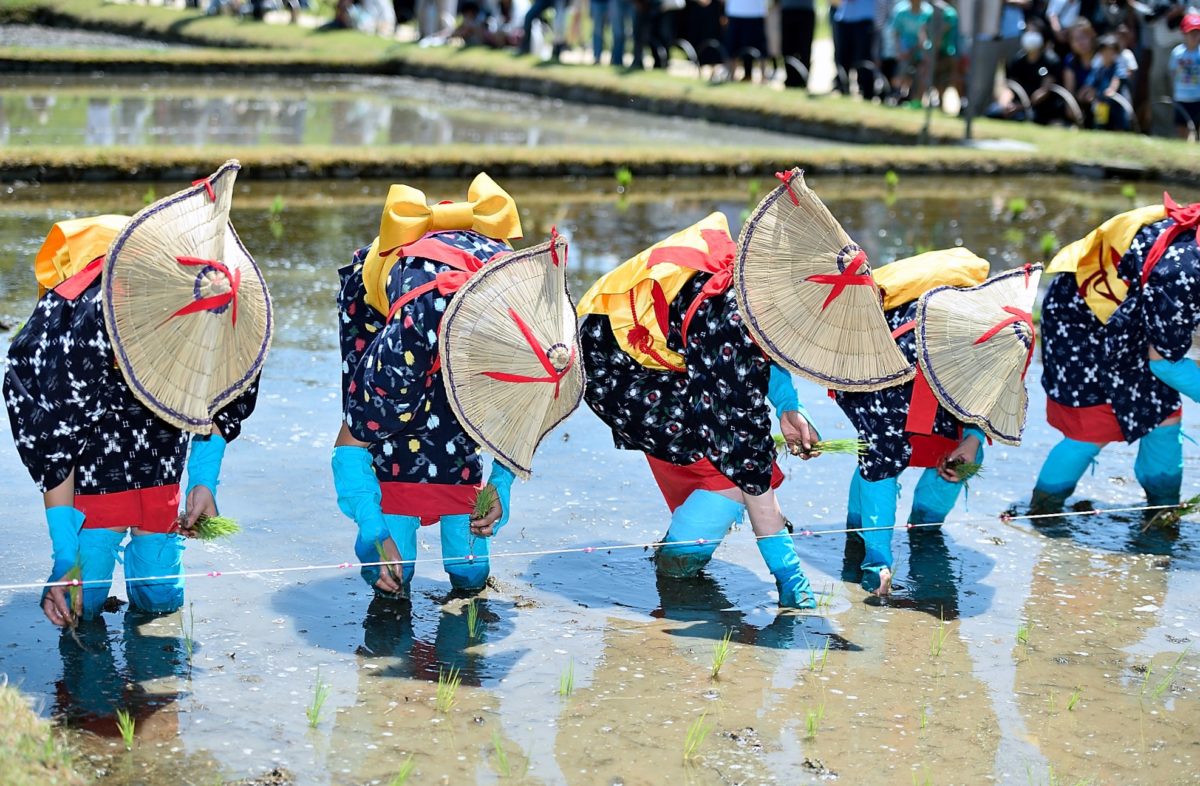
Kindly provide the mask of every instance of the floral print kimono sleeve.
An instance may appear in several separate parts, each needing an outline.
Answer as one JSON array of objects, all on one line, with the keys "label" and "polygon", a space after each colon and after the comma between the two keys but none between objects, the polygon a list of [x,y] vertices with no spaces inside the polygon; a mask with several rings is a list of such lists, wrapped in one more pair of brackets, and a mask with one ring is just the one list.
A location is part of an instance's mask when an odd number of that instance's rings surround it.
[{"label": "floral print kimono sleeve", "polygon": [[10,345],[3,392],[18,453],[39,489],[44,492],[61,484],[75,467],[93,434],[96,423],[104,416],[107,404],[104,393],[111,385],[124,383],[114,378],[113,355],[103,322],[99,299],[100,287],[95,285],[74,300],[67,300],[50,290],[38,301],[30,318]]},{"label": "floral print kimono sleeve", "polygon": [[1146,332],[1152,347],[1168,361],[1183,360],[1192,345],[1193,334],[1200,322],[1200,249],[1197,245],[1194,231],[1185,231],[1178,236],[1152,271],[1142,292],[1145,305],[1143,316]]},{"label": "floral print kimono sleeve", "polygon": [[699,307],[690,325],[687,345],[684,350],[692,409],[689,427],[697,431],[707,459],[745,493],[757,496],[770,490],[775,451],[771,430],[772,420],[766,401],[769,378],[769,362],[745,329],[731,289],[722,295],[708,299]]},{"label": "floral print kimono sleeve", "polygon": [[[441,315],[435,307],[435,302],[443,299],[435,291],[427,292],[404,305],[389,323],[379,331],[365,348],[351,376],[347,391],[346,422],[354,438],[364,442],[376,442],[403,433],[416,416],[425,412],[432,381],[430,374],[437,356],[437,329]],[[433,279],[432,275],[418,268],[403,271],[404,292]]]}]

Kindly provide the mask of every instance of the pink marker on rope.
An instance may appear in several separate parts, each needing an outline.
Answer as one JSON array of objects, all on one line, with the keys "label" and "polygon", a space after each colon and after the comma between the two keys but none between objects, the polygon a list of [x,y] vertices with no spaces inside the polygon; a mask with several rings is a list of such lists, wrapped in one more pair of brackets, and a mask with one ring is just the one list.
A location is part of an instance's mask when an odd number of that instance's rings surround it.
[{"label": "pink marker on rope", "polygon": [[207,577],[219,577],[223,574],[219,571],[211,571],[207,573]]}]

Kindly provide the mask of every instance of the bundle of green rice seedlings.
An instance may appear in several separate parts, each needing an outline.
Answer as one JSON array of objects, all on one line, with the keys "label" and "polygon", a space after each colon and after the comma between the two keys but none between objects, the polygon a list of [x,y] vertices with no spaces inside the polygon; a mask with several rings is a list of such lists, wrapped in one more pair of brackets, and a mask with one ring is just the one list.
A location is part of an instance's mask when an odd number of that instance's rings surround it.
[{"label": "bundle of green rice seedlings", "polygon": [[1160,510],[1143,525],[1142,533],[1154,528],[1169,528],[1177,526],[1183,517],[1193,512],[1196,507],[1200,505],[1200,494],[1180,503],[1177,507],[1168,509]]},{"label": "bundle of green rice seedlings", "polygon": [[479,491],[476,496],[474,506],[471,514],[471,518],[477,520],[486,517],[498,500],[497,490],[490,484],[486,484]]},{"label": "bundle of green rice seedlings", "polygon": [[230,537],[240,532],[241,528],[234,519],[222,516],[208,516],[202,515],[198,519],[192,529],[193,537],[203,541],[211,541]]},{"label": "bundle of green rice seedlings", "polygon": [[[67,586],[68,596],[71,610],[74,616],[71,622],[71,628],[74,629],[75,623],[82,611],[82,586],[77,584]],[[76,562],[59,580],[63,582],[82,581],[82,566],[78,556]]]},{"label": "bundle of green rice seedlings", "polygon": [[[377,540],[374,544],[380,563],[388,563],[393,562],[392,558],[388,555],[382,544],[382,541]],[[396,568],[400,567],[392,564],[380,565],[381,570],[386,570],[391,578],[399,580]]]},{"label": "bundle of green rice seedlings", "polygon": [[[867,445],[863,440],[855,438],[841,439],[819,440],[808,450],[800,453],[822,453],[861,456],[866,452]],[[786,440],[782,435],[774,434],[775,447],[778,452],[788,451],[789,447]]]}]

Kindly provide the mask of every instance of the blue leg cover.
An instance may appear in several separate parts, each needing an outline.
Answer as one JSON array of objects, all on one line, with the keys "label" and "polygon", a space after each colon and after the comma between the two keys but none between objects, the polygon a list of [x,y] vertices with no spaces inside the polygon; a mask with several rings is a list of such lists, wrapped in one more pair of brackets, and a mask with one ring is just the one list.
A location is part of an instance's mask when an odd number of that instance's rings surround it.
[{"label": "blue leg cover", "polygon": [[[705,490],[696,490],[674,511],[668,531],[663,540],[665,544],[656,549],[656,570],[659,575],[675,578],[685,578],[695,576],[711,559],[714,552],[732,525],[742,517],[744,509],[743,505],[719,494]],[[693,542],[702,539],[707,542],[701,544]]]},{"label": "blue leg cover", "polygon": [[[182,606],[184,598],[184,580],[181,575],[184,539],[178,535],[155,533],[133,536],[125,551],[125,571],[127,579],[126,587],[131,605],[143,611],[157,614],[175,612]],[[177,578],[152,581],[129,581],[152,576],[174,576]]]},{"label": "blue leg cover", "polygon": [[1145,491],[1149,506],[1179,504],[1182,479],[1182,432],[1181,423],[1168,426],[1159,426],[1139,440],[1138,451],[1134,466],[1135,476]]},{"label": "blue leg cover", "polygon": [[1043,464],[1035,485],[1031,506],[1036,511],[1060,510],[1063,504],[1074,492],[1078,482],[1101,450],[1101,445],[1065,438],[1051,450]]},{"label": "blue leg cover", "polygon": [[450,579],[451,585],[458,590],[474,591],[483,589],[489,574],[490,567],[489,556],[489,538],[476,536],[470,532],[469,515],[463,514],[442,516],[440,522],[443,565]]},{"label": "blue leg cover", "polygon": [[862,525],[862,513],[861,492],[864,481],[857,467],[854,472],[850,483],[847,506],[846,527],[850,529],[859,529]]},{"label": "blue leg cover", "polygon": [[758,547],[766,565],[776,580],[780,606],[786,608],[815,609],[815,597],[796,553],[791,536],[785,530],[774,535],[758,538]]},{"label": "blue leg cover", "polygon": [[[415,559],[417,555],[416,535],[421,523],[418,517],[384,514],[382,518],[388,534],[396,545],[402,559]],[[381,596],[397,599],[407,598],[412,579],[415,572],[415,565],[406,564],[399,567],[403,585],[402,593],[398,595],[383,592],[374,587],[379,578],[381,568],[376,566],[360,568],[360,573],[365,582]],[[377,562],[381,559],[374,543],[364,541],[361,531],[355,542],[355,552],[360,562]],[[393,573],[398,569],[393,565]]]},{"label": "blue leg cover", "polygon": [[896,503],[898,488],[898,478],[886,478],[879,481],[872,482],[865,479],[861,480],[860,497],[863,530],[861,534],[865,549],[862,566],[863,570],[862,587],[872,592],[880,588],[880,571],[885,568],[890,570],[893,564],[891,546],[896,513]]},{"label": "blue leg cover", "polygon": [[79,554],[83,581],[103,581],[105,584],[84,585],[82,592],[82,602],[81,619],[91,620],[98,617],[108,596],[118,554],[125,532],[106,529],[82,529],[79,533]]}]

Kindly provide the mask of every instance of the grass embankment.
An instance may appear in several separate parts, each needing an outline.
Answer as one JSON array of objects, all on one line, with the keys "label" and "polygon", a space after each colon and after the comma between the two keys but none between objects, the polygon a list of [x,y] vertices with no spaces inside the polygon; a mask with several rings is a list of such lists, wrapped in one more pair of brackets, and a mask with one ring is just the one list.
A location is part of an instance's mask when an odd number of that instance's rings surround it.
[{"label": "grass embankment", "polygon": [[[322,72],[402,74],[518,91],[564,99],[703,119],[864,144],[840,151],[776,151],[770,162],[754,151],[621,149],[600,151],[589,148],[539,149],[536,154],[506,149],[481,153],[516,168],[508,174],[590,174],[605,161],[639,168],[646,173],[706,174],[766,165],[798,163],[847,171],[879,171],[891,168],[935,172],[1024,171],[1028,168],[1102,175],[1113,172],[1132,177],[1192,180],[1200,169],[1200,146],[1130,134],[1082,131],[982,120],[974,125],[977,140],[1012,140],[1032,146],[1032,152],[1010,153],[951,146],[963,137],[963,121],[935,112],[927,136],[935,145],[917,150],[926,114],[835,96],[813,98],[801,92],[741,83],[712,85],[704,81],[654,71],[630,73],[610,68],[535,62],[534,58],[475,48],[420,47],[350,31],[321,32],[298,27],[257,23],[225,16],[206,17],[193,11],[131,5],[97,5],[94,0],[0,0],[0,21],[37,21],[221,48],[190,50],[71,50],[0,49],[0,71],[76,70],[196,72],[200,71],[304,73]],[[381,151],[288,149],[304,176],[364,170],[380,158],[393,169],[375,172],[383,177],[394,172],[455,175],[480,165],[481,147],[463,147],[466,159],[453,160],[450,148]],[[119,166],[144,155],[142,150],[103,153],[87,150],[65,157],[80,166]],[[30,148],[13,162],[64,158],[51,150]],[[277,167],[286,156],[266,151],[243,157]],[[401,167],[390,159],[399,152],[413,157],[416,169]],[[158,151],[145,151],[147,166],[162,166]],[[174,160],[194,154],[164,153]]]},{"label": "grass embankment", "polygon": [[74,770],[70,751],[48,722],[44,721],[31,711],[24,697],[14,688],[8,685],[0,685],[0,780],[7,786],[72,786],[85,784],[89,781]]}]

